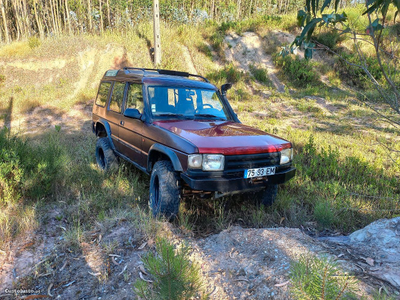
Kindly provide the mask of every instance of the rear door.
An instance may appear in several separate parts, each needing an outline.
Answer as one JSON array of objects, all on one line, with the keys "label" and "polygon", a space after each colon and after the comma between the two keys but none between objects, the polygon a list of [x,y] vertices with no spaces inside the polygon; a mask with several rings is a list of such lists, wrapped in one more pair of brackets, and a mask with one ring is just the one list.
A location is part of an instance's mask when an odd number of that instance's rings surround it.
[{"label": "rear door", "polygon": [[125,83],[123,82],[114,82],[112,89],[110,100],[106,114],[106,118],[109,123],[111,131],[111,137],[116,148],[119,152],[120,147],[119,130],[121,119],[121,114],[123,99],[124,99]]},{"label": "rear door", "polygon": [[[143,123],[140,119],[136,119],[125,117],[122,113],[121,117],[119,137],[120,139],[120,152],[139,165],[144,167],[144,155],[142,151],[142,143]],[[126,86],[127,90],[126,94],[126,98],[124,102],[124,110],[127,108],[133,108],[138,109],[141,114],[143,114],[143,90],[142,92],[143,85],[138,83],[127,83]]]}]

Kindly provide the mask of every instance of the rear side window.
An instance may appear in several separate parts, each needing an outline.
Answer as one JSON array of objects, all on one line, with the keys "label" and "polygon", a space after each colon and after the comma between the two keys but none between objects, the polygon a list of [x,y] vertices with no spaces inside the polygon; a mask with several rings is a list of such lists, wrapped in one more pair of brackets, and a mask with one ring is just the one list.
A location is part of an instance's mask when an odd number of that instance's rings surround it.
[{"label": "rear side window", "polygon": [[109,91],[111,84],[110,82],[102,82],[100,85],[98,93],[96,100],[96,105],[104,107],[106,105]]},{"label": "rear side window", "polygon": [[123,99],[124,95],[125,83],[117,82],[115,82],[114,85],[111,99],[109,109],[115,112],[120,113],[121,111],[121,106]]}]

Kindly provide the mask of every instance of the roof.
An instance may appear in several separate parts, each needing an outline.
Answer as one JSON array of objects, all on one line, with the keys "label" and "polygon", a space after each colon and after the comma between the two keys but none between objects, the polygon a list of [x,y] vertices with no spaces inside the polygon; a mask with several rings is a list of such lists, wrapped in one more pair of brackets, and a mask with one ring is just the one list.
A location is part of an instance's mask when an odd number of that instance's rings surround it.
[{"label": "roof", "polygon": [[[197,88],[217,90],[217,87],[209,82],[207,79],[199,75],[191,74],[184,72],[168,70],[154,69],[128,68],[117,70],[109,70],[104,74],[103,80],[119,80],[131,82],[145,83],[149,85],[177,86],[181,86]],[[200,80],[189,79],[189,77],[193,77]]]}]

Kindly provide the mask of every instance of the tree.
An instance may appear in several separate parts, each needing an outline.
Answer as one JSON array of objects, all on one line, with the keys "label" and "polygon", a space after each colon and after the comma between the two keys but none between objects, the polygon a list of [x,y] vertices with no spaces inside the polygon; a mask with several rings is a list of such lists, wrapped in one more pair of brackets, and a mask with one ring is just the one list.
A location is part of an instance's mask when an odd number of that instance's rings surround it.
[{"label": "tree", "polygon": [[[316,43],[313,39],[313,35],[315,28],[323,26],[337,30],[342,34],[346,34],[350,35],[354,43],[354,52],[358,57],[357,63],[348,60],[340,54],[323,45],[317,45],[338,56],[345,62],[352,67],[361,69],[379,93],[382,98],[396,113],[400,114],[400,73],[397,67],[399,60],[400,47],[399,36],[387,34],[388,30],[396,26],[396,17],[399,17],[400,5],[400,0],[364,0],[365,10],[362,14],[368,18],[368,25],[363,32],[358,32],[349,24],[346,12],[338,13],[339,5],[345,0],[325,0],[321,7],[319,0],[305,0],[306,8],[297,12],[298,25],[303,28],[300,35],[296,37],[290,48],[283,50],[283,55],[287,54],[291,51],[298,47],[304,46],[306,59],[312,58],[312,54],[316,47]],[[382,81],[375,77],[368,64],[368,55],[363,51],[362,44],[369,44],[373,46],[374,52],[374,58],[377,62],[382,76]],[[396,126],[400,125],[400,122],[395,120],[383,114],[369,102],[368,103],[372,109]],[[394,17],[392,23],[388,21],[388,13],[391,9],[395,11]],[[333,13],[324,13],[332,6]]]}]

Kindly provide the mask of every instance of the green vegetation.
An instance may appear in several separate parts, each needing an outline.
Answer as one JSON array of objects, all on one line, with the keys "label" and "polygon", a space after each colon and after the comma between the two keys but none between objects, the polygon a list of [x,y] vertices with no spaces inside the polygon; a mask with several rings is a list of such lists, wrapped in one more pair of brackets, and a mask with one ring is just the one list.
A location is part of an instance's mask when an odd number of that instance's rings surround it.
[{"label": "green vegetation", "polygon": [[156,247],[157,255],[149,251],[143,258],[144,266],[152,276],[154,281],[152,284],[138,279],[135,284],[136,293],[144,299],[160,299],[177,300],[190,299],[199,293],[202,285],[199,267],[190,261],[188,257],[190,250],[187,246],[183,245],[180,249],[174,250],[174,246],[164,238],[161,238],[156,241]]},{"label": "green vegetation", "polygon": [[312,63],[308,60],[302,59],[297,56],[293,57],[288,55],[283,57],[279,55],[275,54],[274,57],[274,61],[277,66],[281,68],[287,80],[291,82],[295,87],[304,87],[308,85],[314,85],[318,84],[319,77],[312,65]]},{"label": "green vegetation", "polygon": [[295,299],[319,299],[323,300],[338,299],[357,299],[354,293],[356,282],[355,278],[340,271],[339,267],[334,263],[324,258],[307,256],[305,257],[301,257],[298,262],[293,263],[291,267],[291,274],[290,274],[293,286],[291,289]]}]

